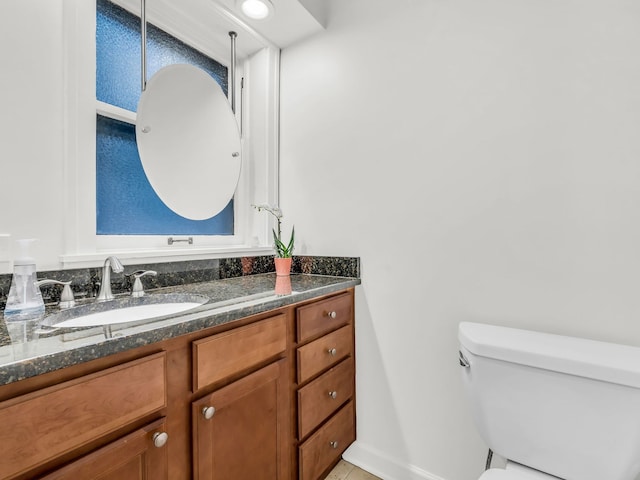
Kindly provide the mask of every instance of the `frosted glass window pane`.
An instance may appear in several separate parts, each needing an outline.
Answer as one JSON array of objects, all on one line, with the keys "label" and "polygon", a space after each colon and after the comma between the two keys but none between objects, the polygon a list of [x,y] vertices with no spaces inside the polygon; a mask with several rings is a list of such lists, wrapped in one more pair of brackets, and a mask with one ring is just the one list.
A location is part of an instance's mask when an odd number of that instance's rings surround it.
[{"label": "frosted glass window pane", "polygon": [[[222,212],[210,219],[199,221],[190,220],[180,216],[165,206],[148,182],[141,164],[135,140],[135,129],[133,125],[98,116],[97,121],[96,182],[96,232],[100,235],[232,235],[234,231],[234,205],[232,199]],[[96,95],[98,100],[133,111],[137,110],[141,87],[140,82],[140,22],[139,18],[107,0],[97,0],[96,55],[97,60]],[[147,25],[147,70],[149,78],[162,67],[177,63],[188,63],[207,71],[220,85],[223,91],[227,92],[227,68],[152,25]]]},{"label": "frosted glass window pane", "polygon": [[[136,112],[141,90],[141,58],[140,21],[138,17],[106,0],[97,0],[96,52],[97,56],[97,89],[96,93],[98,100]],[[148,23],[147,28],[147,75],[149,79],[162,67],[177,63],[186,63],[199,67],[210,74],[227,94],[227,68],[219,63],[154,26]]]},{"label": "frosted glass window pane", "polygon": [[98,115],[97,120],[97,182],[96,186],[97,204],[97,234],[102,235],[176,235],[180,234],[203,235],[232,235],[234,226],[233,199],[221,213],[209,219],[198,221],[190,220],[180,216],[164,205],[146,179],[136,147],[134,126]]}]

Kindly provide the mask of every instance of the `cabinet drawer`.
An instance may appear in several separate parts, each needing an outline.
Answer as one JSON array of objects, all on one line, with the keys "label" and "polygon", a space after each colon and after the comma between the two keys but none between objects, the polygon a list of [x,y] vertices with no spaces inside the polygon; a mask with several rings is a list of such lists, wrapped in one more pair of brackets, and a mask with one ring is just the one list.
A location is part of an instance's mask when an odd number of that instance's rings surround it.
[{"label": "cabinet drawer", "polygon": [[351,325],[347,325],[308,344],[297,349],[298,383],[302,383],[327,368],[337,363],[345,357],[352,355],[353,345],[353,330]]},{"label": "cabinet drawer", "polygon": [[284,313],[279,315],[242,327],[193,342],[194,391],[261,363],[284,351],[286,347],[286,326]]},{"label": "cabinet drawer", "polygon": [[166,406],[166,360],[164,352],[150,356],[48,388],[4,402],[0,406],[0,424],[2,428],[0,464],[0,478],[9,478],[29,470],[163,408]]},{"label": "cabinet drawer", "polygon": [[354,363],[352,358],[350,357],[298,391],[298,418],[299,438],[302,439],[341,406],[345,402],[353,397],[354,383]]},{"label": "cabinet drawer", "polygon": [[352,298],[350,294],[346,293],[331,298],[301,307],[297,308],[297,342],[303,342],[336,329],[345,324],[351,321],[353,315]]},{"label": "cabinet drawer", "polygon": [[299,471],[301,480],[318,480],[323,473],[338,460],[340,456],[355,439],[355,420],[353,402],[349,402],[332,418],[320,429],[299,447]]}]

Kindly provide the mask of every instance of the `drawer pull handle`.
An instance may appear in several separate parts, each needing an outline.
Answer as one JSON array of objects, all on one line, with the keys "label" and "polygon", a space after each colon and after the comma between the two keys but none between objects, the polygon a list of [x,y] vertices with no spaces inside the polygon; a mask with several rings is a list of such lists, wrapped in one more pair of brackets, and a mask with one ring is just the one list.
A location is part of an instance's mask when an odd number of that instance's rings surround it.
[{"label": "drawer pull handle", "polygon": [[202,414],[206,420],[209,420],[214,416],[215,412],[215,407],[211,406],[207,407],[204,407],[202,410]]},{"label": "drawer pull handle", "polygon": [[337,315],[336,311],[329,311],[331,312],[327,312],[327,314],[326,314],[329,318],[334,319],[338,316]]},{"label": "drawer pull handle", "polygon": [[337,398],[337,391],[330,391],[328,394],[330,398],[335,399]]},{"label": "drawer pull handle", "polygon": [[338,448],[338,441],[333,441],[329,442],[331,448],[336,449]]},{"label": "drawer pull handle", "polygon": [[168,439],[168,434],[165,432],[157,432],[153,434],[152,439],[155,447],[160,448],[164,446],[167,443]]},{"label": "drawer pull handle", "polygon": [[332,356],[336,356],[337,354],[337,349],[335,348],[330,348],[332,349],[328,349],[328,354]]}]

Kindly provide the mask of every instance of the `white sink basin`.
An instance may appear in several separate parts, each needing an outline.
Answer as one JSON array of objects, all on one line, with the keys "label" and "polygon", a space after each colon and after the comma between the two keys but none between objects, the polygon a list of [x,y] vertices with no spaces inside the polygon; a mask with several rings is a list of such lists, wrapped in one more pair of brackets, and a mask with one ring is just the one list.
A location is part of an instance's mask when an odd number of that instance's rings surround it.
[{"label": "white sink basin", "polygon": [[175,303],[143,305],[139,306],[122,308],[90,314],[52,324],[53,327],[83,327],[108,325],[143,320],[174,314],[189,310],[201,305],[201,303]]},{"label": "white sink basin", "polygon": [[68,328],[102,326],[153,319],[188,311],[207,302],[208,298],[200,295],[178,294],[153,294],[138,298],[122,298],[106,302],[89,304],[63,311],[45,319],[47,326],[57,328]]}]

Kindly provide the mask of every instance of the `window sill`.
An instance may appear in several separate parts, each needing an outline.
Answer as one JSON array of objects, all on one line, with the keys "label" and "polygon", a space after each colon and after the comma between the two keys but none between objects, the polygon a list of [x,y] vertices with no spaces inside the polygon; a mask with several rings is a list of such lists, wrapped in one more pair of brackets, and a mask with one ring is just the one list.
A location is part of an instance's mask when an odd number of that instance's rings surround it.
[{"label": "window sill", "polygon": [[158,263],[235,257],[273,255],[273,247],[255,247],[243,246],[231,247],[227,246],[221,247],[195,247],[187,248],[178,246],[174,247],[152,250],[106,250],[88,254],[76,254],[60,255],[59,259],[63,269],[96,267],[101,266],[107,257],[113,255],[117,257],[125,264],[133,264],[149,262]]}]

